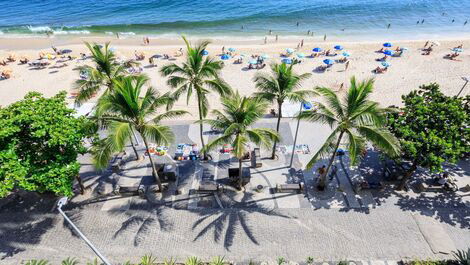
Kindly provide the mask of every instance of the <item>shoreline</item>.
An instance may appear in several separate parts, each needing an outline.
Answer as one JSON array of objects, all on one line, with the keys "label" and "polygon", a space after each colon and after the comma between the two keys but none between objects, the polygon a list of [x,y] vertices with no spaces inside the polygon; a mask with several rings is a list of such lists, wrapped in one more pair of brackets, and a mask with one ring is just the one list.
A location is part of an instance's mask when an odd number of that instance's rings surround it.
[{"label": "shoreline", "polygon": [[170,37],[167,35],[162,37],[149,35],[141,35],[123,36],[118,39],[114,36],[102,34],[96,35],[92,34],[88,35],[59,35],[50,37],[34,35],[29,36],[19,35],[11,36],[5,35],[0,35],[0,51],[5,50],[17,51],[18,50],[43,49],[48,48],[53,45],[56,46],[77,45],[86,42],[94,42],[101,43],[110,42],[115,46],[142,45],[142,41],[143,37],[148,37],[151,43],[150,46],[165,46],[184,45],[181,36],[186,36],[188,40],[194,43],[200,40],[210,40],[212,45],[264,45],[264,38],[267,37],[267,45],[281,45],[296,44],[302,40],[308,43],[315,43],[318,45],[329,45],[333,43],[362,44],[370,44],[384,42],[409,43],[424,42],[429,40],[448,41],[465,41],[470,40],[470,32],[469,34],[458,36],[437,36],[426,38],[390,39],[384,38],[382,39],[378,38],[374,39],[370,38],[358,39],[350,38],[338,39],[328,37],[325,42],[322,36],[293,35],[289,36],[279,36],[278,41],[275,40],[275,35],[246,36],[248,37],[225,35],[227,36],[207,36],[175,35]]}]

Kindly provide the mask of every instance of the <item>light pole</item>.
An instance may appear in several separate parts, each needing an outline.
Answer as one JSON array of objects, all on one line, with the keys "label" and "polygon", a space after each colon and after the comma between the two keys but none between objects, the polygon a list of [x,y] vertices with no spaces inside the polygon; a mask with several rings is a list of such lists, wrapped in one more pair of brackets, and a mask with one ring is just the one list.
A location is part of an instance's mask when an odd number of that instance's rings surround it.
[{"label": "light pole", "polygon": [[103,263],[107,265],[111,265],[111,264],[99,251],[86,237],[75,225],[62,210],[62,206],[66,205],[68,201],[68,197],[64,197],[59,200],[57,204],[58,208],[58,210],[67,222],[67,223],[71,225],[72,227],[85,242],[93,251],[103,262]]},{"label": "light pole", "polygon": [[459,97],[461,93],[466,86],[470,80],[470,77],[462,77],[462,78],[465,82],[461,89],[460,90],[457,95],[457,97]]},{"label": "light pole", "polygon": [[[293,146],[292,151],[291,159],[290,160],[289,168],[291,168],[293,163],[294,153],[295,155],[295,150],[298,134],[299,127],[300,123],[300,119],[298,116],[298,119],[296,129]],[[309,110],[312,108],[312,104],[308,102],[301,102],[300,104],[299,117],[303,109],[308,110]]]}]

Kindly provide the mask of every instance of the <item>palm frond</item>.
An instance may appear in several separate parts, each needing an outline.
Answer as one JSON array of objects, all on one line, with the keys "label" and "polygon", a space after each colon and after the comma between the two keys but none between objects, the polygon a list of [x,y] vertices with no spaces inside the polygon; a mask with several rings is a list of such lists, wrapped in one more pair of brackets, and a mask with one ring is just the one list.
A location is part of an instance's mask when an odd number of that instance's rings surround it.
[{"label": "palm frond", "polygon": [[394,135],[384,128],[380,128],[369,126],[358,126],[357,129],[360,135],[366,139],[370,141],[389,156],[392,157],[397,157],[400,153],[400,145],[398,139]]}]

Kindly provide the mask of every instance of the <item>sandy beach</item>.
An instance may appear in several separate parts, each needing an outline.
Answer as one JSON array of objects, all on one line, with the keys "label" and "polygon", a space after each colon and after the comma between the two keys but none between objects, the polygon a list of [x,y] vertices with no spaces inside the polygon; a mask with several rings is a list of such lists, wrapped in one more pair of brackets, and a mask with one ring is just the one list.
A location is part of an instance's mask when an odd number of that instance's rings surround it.
[{"label": "sandy beach", "polygon": [[[470,62],[470,54],[464,50],[470,46],[470,39],[448,39],[438,40],[439,44],[430,55],[422,55],[421,49],[426,41],[390,41],[396,46],[409,48],[401,57],[388,59],[391,65],[385,74],[374,74],[372,70],[381,64],[374,59],[383,57],[383,54],[374,52],[382,47],[382,41],[356,42],[332,42],[315,39],[305,39],[304,46],[297,51],[310,56],[313,47],[333,50],[333,45],[340,44],[351,54],[349,68],[345,71],[345,65],[339,63],[332,66],[330,71],[319,73],[312,71],[322,64],[325,57],[311,58],[307,57],[295,67],[298,73],[312,73],[311,78],[303,84],[304,88],[312,88],[316,86],[325,86],[332,87],[341,94],[347,88],[350,77],[355,76],[359,79],[374,78],[376,82],[373,98],[384,106],[392,105],[400,105],[402,95],[407,93],[423,84],[438,82],[445,94],[452,95],[458,93],[464,83],[462,76],[469,76]],[[0,61],[13,52],[17,58],[25,56],[31,60],[37,59],[40,52],[53,53],[51,46],[53,45],[60,49],[72,49],[71,55],[79,57],[80,52],[89,54],[83,42],[88,41],[102,43],[109,41],[116,50],[118,57],[134,58],[134,51],[144,52],[146,59],[142,61],[143,72],[151,78],[151,85],[163,93],[170,90],[166,83],[166,79],[159,74],[159,68],[171,61],[161,58],[155,59],[156,67],[149,67],[148,58],[153,55],[173,54],[180,48],[184,48],[183,42],[178,39],[150,39],[150,45],[144,46],[140,36],[118,40],[110,37],[66,38],[0,38]],[[49,97],[65,89],[71,95],[73,83],[79,76],[76,66],[92,63],[90,59],[67,61],[68,66],[61,68],[54,68],[56,62],[52,60],[50,66],[41,70],[34,70],[27,65],[19,65],[18,61],[10,63],[6,66],[0,66],[0,72],[6,69],[12,69],[12,75],[10,79],[0,81],[0,105],[4,106],[21,99],[28,91],[38,91]],[[295,49],[301,38],[283,39],[276,43],[271,35],[266,45],[262,40],[238,40],[222,39],[214,40],[208,49],[210,56],[216,56],[221,53],[222,47],[236,49],[235,54],[245,54],[244,64],[234,64],[234,59],[226,60],[222,76],[234,89],[245,95],[255,92],[253,77],[258,71],[268,71],[269,67],[259,70],[247,70],[249,55],[255,54],[259,55],[266,54],[270,56],[267,64],[281,61],[280,53],[289,48]],[[463,43],[464,52],[455,60],[442,58],[451,52],[450,49]],[[194,114],[197,107],[194,100],[187,107],[185,98],[176,104],[175,109],[185,109]],[[219,101],[215,94],[210,97],[211,108],[219,108]],[[177,57],[173,62],[180,62],[185,57]],[[338,60],[341,56],[327,57]],[[198,40],[190,39],[194,44]],[[197,117],[185,117],[192,120]],[[468,94],[468,90],[462,94]],[[70,97],[70,103],[74,98]]]}]

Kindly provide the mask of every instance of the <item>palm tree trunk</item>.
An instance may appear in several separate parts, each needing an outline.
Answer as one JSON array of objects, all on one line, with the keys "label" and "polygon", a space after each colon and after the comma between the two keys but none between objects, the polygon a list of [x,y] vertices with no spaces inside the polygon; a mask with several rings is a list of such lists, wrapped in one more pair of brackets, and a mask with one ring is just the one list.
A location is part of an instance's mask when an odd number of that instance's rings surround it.
[{"label": "palm tree trunk", "polygon": [[136,158],[136,160],[139,160],[139,156],[134,144],[133,139],[132,141],[132,136],[130,135],[129,137],[133,151],[134,151]]},{"label": "palm tree trunk", "polygon": [[403,190],[405,187],[408,181],[416,170],[417,168],[417,163],[415,160],[409,170],[407,170],[404,176],[400,182],[397,188],[397,190]]},{"label": "palm tree trunk", "polygon": [[344,132],[342,131],[339,136],[333,153],[330,159],[328,166],[327,166],[325,174],[324,174],[320,176],[320,180],[318,185],[318,189],[321,190],[322,190],[325,188],[326,184],[326,178],[328,175],[328,173],[333,163],[336,156],[337,151],[339,147]]},{"label": "palm tree trunk", "polygon": [[[155,166],[153,162],[153,160],[150,153],[149,154],[149,159],[151,164],[153,177],[156,179],[158,187],[160,192],[163,192],[163,189],[162,184],[159,177]],[[148,153],[148,149],[149,150],[147,141],[146,137],[141,134],[142,138],[144,142],[146,150],[147,150]]]},{"label": "palm tree trunk", "polygon": [[203,160],[207,160],[207,154],[205,150],[204,149],[205,145],[203,135],[203,126],[202,122],[203,118],[201,107],[201,101],[199,95],[197,96],[198,104],[199,119],[200,123],[199,125],[200,127],[200,134],[201,146],[201,150],[203,150]]},{"label": "palm tree trunk", "polygon": [[[282,117],[282,102],[278,102],[278,117],[277,122],[276,131],[279,135],[280,122]],[[272,154],[271,159],[275,159],[276,153],[277,140],[274,140]]]},{"label": "palm tree trunk", "polygon": [[243,183],[242,176],[243,178],[242,169],[242,158],[238,158],[239,162],[239,171],[238,182],[240,190],[242,189],[242,181]]},{"label": "palm tree trunk", "polygon": [[79,185],[80,189],[81,196],[82,194],[83,196],[85,189],[85,188],[82,180],[79,174],[77,174],[76,177],[76,179]]}]

